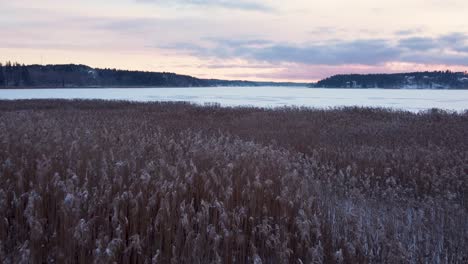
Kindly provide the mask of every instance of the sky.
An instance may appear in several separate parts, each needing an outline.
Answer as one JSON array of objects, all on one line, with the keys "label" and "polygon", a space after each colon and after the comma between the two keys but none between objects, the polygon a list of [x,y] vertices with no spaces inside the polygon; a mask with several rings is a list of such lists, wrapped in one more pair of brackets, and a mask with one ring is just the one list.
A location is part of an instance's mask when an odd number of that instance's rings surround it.
[{"label": "sky", "polygon": [[63,64],[67,63],[84,64],[94,67],[152,71],[166,71],[206,78],[307,82],[316,81],[334,74],[349,73],[383,73],[434,70],[468,71],[468,1],[464,0],[284,0],[174,0],[170,1],[154,0],[0,0],[0,61],[16,61],[27,64]]}]

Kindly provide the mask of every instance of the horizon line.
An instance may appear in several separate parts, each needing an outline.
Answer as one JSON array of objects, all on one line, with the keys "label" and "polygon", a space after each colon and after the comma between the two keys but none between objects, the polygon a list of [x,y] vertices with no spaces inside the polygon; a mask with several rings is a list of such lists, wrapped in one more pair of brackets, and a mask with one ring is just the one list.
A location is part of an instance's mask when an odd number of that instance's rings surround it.
[{"label": "horizon line", "polygon": [[366,73],[339,73],[327,76],[319,80],[314,81],[310,80],[305,82],[299,81],[280,81],[268,80],[256,81],[245,79],[231,79],[211,78],[207,78],[199,77],[195,75],[168,71],[137,70],[131,69],[127,69],[112,67],[94,67],[89,64],[75,63],[69,63],[43,64],[35,63],[29,64],[21,63],[17,61],[5,61],[4,63],[0,62],[0,66],[5,66],[9,63],[13,65],[18,64],[24,66],[64,66],[68,65],[79,66],[83,66],[88,67],[92,69],[105,70],[112,70],[134,72],[157,73],[165,73],[174,74],[182,76],[186,76],[202,80],[208,80],[231,81],[245,82],[260,83],[280,83],[303,84],[314,84],[326,79],[336,76],[357,75],[388,75],[401,74],[424,73],[439,73],[443,72],[458,73],[462,73],[468,76],[468,71],[453,71],[449,69],[443,70],[438,70],[412,71],[390,72],[382,72],[374,73],[370,72]]}]

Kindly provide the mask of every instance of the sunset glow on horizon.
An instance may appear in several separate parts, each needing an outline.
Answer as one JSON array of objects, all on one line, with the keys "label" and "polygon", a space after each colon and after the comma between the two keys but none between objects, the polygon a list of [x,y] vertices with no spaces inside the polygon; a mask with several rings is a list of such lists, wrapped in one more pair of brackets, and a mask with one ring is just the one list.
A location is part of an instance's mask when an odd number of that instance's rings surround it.
[{"label": "sunset glow on horizon", "polygon": [[154,0],[71,0],[67,1],[49,0],[38,1],[28,0],[0,1],[0,61],[16,61],[27,64],[85,64],[93,67],[151,71],[165,71],[191,75],[204,78],[310,82],[341,73],[383,73],[436,70],[468,71],[468,2],[464,0],[362,0],[350,1],[336,0],[322,1],[292,0],[288,1],[272,0],[259,1],[251,0],[176,0],[172,1]]}]

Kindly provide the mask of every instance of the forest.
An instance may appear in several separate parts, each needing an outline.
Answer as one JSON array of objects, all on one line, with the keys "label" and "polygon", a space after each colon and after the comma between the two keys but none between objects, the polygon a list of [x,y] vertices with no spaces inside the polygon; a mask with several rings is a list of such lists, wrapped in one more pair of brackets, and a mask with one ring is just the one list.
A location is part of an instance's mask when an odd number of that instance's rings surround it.
[{"label": "forest", "polygon": [[444,71],[403,73],[389,74],[356,74],[336,75],[322,80],[313,85],[314,87],[327,88],[408,88],[431,89],[468,89],[468,73],[464,72],[453,72],[448,70]]},{"label": "forest", "polygon": [[340,263],[466,263],[468,259],[468,136],[468,114],[433,110],[418,113],[374,108],[351,108],[317,109],[292,107],[269,109],[244,107],[224,108],[217,105],[194,105],[183,103],[104,101],[27,100],[0,102],[0,263]]},{"label": "forest", "polygon": [[0,88],[15,87],[22,87],[29,86],[33,85],[33,83],[28,67],[18,63],[14,63],[8,62],[4,65],[0,62]]},{"label": "forest", "polygon": [[204,79],[196,78],[191,76],[165,72],[154,72],[91,68],[85,65],[68,64],[62,65],[27,65],[16,63],[8,62],[4,65],[0,64],[0,88],[69,88],[92,87],[123,87],[127,88],[136,87],[202,87],[225,86],[306,86],[306,83],[276,82],[258,82],[234,80]]},{"label": "forest", "polygon": [[388,74],[371,74],[363,75],[357,74],[337,75],[326,78],[315,83],[271,82],[260,82],[237,80],[202,79],[186,75],[164,72],[131,71],[127,70],[93,68],[85,65],[68,64],[62,65],[27,65],[16,63],[8,62],[0,65],[0,88],[64,88],[101,87],[123,87],[127,88],[138,87],[206,87],[229,86],[292,86],[322,88],[394,88],[441,89],[468,89],[468,74],[464,72],[441,71]]}]

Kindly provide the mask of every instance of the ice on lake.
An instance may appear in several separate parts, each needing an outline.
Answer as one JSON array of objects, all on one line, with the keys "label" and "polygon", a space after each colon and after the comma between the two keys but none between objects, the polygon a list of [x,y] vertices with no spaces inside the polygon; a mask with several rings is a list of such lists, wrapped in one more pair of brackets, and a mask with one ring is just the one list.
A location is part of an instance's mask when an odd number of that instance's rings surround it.
[{"label": "ice on lake", "polygon": [[268,107],[293,106],[304,106],[318,108],[324,108],[346,106],[359,106],[382,107],[407,110],[416,112],[433,108],[460,111],[468,109],[468,90],[428,90],[388,89],[323,89],[300,87],[208,87],[204,88],[103,88],[81,89],[0,89],[0,99],[6,99],[10,100],[17,99],[94,99],[117,100],[146,101],[185,101],[200,104],[217,103],[223,106],[245,106]]}]

